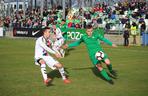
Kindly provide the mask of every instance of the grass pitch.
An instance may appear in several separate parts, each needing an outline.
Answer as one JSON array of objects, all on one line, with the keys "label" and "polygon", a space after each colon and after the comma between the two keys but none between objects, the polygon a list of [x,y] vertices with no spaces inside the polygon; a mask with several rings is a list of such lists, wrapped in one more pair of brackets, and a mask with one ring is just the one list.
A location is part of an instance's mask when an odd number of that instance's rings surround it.
[{"label": "grass pitch", "polygon": [[119,76],[117,80],[113,79],[115,83],[114,85],[111,85],[102,79],[98,74],[96,70],[94,70],[93,66],[90,61],[85,47],[83,44],[73,49],[69,50],[69,54],[64,58],[59,60],[65,67],[69,74],[69,78],[72,80],[72,84],[65,85],[59,75],[59,73],[48,68],[48,73],[53,79],[52,86],[46,87],[43,83],[41,73],[39,67],[34,65],[34,47],[35,39],[14,39],[0,38],[0,96],[148,96],[148,47],[132,47],[126,48],[120,45],[118,48],[114,48],[104,45],[103,46],[105,51],[109,56],[113,65],[113,68],[117,70]]}]

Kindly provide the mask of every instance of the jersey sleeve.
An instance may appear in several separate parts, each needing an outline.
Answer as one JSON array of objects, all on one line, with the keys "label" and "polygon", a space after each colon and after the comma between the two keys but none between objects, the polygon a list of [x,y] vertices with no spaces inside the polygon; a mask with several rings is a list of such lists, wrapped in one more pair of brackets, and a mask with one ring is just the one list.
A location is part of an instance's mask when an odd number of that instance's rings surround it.
[{"label": "jersey sleeve", "polygon": [[100,38],[100,40],[105,42],[107,44],[111,46],[112,46],[113,43],[112,42],[101,35],[99,33],[98,38],[99,40]]},{"label": "jersey sleeve", "polygon": [[77,46],[81,44],[82,41],[83,43],[83,39],[81,37],[81,39],[76,41],[69,44],[68,43],[68,48],[76,47]]},{"label": "jersey sleeve", "polygon": [[54,54],[57,53],[50,48],[42,41],[39,42],[39,43],[42,48],[43,48],[50,53]]},{"label": "jersey sleeve", "polygon": [[57,34],[55,35],[62,35],[61,29],[59,28],[57,28]]}]

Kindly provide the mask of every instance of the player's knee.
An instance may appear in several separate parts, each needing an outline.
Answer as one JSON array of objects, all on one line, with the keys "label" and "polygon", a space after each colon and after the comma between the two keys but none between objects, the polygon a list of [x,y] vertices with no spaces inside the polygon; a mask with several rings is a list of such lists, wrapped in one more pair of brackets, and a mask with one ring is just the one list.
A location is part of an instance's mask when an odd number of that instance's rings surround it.
[{"label": "player's knee", "polygon": [[99,71],[103,70],[103,68],[101,64],[97,64],[96,66]]},{"label": "player's knee", "polygon": [[58,69],[63,67],[62,64],[58,63],[59,64],[55,64],[55,67],[58,68]]},{"label": "player's knee", "polygon": [[106,65],[109,65],[110,64],[110,60],[108,59],[106,59],[105,62]]},{"label": "player's knee", "polygon": [[41,59],[39,62],[40,63],[40,67],[44,68],[43,67],[45,68],[46,66],[45,61]]},{"label": "player's knee", "polygon": [[42,58],[41,60],[39,60],[40,65],[41,64],[45,64],[45,62]]}]

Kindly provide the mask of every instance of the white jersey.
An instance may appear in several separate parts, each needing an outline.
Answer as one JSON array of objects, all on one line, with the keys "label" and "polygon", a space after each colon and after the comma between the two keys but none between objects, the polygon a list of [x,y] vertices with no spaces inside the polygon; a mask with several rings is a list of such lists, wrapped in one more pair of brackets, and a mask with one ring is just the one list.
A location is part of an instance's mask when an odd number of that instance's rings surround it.
[{"label": "white jersey", "polygon": [[62,33],[60,29],[58,28],[55,29],[57,30],[53,33],[55,34],[57,39],[64,39],[64,36],[63,38]]},{"label": "white jersey", "polygon": [[[55,54],[55,50],[54,52],[50,47],[46,46],[49,44],[47,43],[52,43],[52,41],[51,40],[47,40],[47,42],[43,36],[42,36],[40,37],[36,40],[35,51],[35,59],[39,59],[46,55],[47,54],[49,54],[47,52],[54,54]],[[50,45],[51,47],[51,44]]]}]

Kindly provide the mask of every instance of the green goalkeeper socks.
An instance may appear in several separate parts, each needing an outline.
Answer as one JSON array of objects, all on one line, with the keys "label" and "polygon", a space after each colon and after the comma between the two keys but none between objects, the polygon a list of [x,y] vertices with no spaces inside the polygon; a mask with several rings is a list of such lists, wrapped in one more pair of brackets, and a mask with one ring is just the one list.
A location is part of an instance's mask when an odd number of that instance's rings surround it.
[{"label": "green goalkeeper socks", "polygon": [[107,80],[108,80],[108,81],[112,79],[108,76],[108,75],[106,71],[103,69],[104,70],[100,71],[101,75]]},{"label": "green goalkeeper socks", "polygon": [[113,71],[112,68],[112,64],[108,65],[107,66],[108,69],[111,73]]}]

